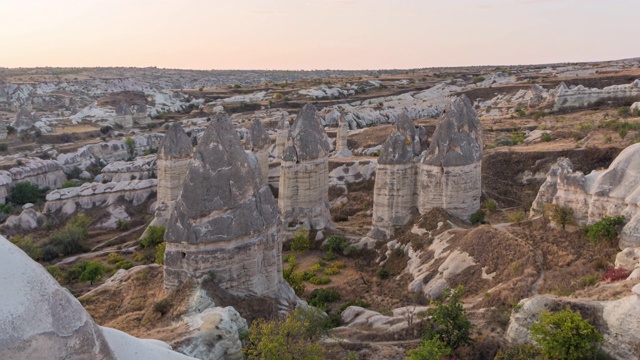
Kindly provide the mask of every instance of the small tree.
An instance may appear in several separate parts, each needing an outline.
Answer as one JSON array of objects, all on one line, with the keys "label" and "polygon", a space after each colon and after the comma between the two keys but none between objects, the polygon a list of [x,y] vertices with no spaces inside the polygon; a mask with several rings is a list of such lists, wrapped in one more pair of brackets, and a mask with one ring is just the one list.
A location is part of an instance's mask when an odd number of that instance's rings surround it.
[{"label": "small tree", "polygon": [[165,227],[160,225],[156,226],[153,225],[148,227],[146,234],[140,241],[140,245],[144,248],[154,248],[158,245],[163,242],[164,239]]},{"label": "small tree", "polygon": [[28,203],[37,203],[41,201],[42,196],[42,192],[38,185],[27,182],[20,182],[13,187],[11,191],[11,199],[13,203],[20,205]]},{"label": "small tree", "polygon": [[443,292],[443,302],[435,301],[431,303],[436,307],[429,310],[427,314],[431,316],[432,323],[430,328],[427,333],[427,339],[434,339],[437,337],[450,349],[454,351],[458,348],[462,346],[471,344],[471,339],[470,337],[473,326],[467,317],[466,312],[460,300],[463,294],[463,289],[460,284],[454,291],[446,287]]},{"label": "small tree", "polygon": [[574,219],[573,217],[574,213],[573,209],[567,206],[562,206],[554,204],[549,211],[549,218],[555,223],[561,226],[564,231],[567,224],[574,224]]},{"label": "small tree", "polygon": [[87,261],[83,272],[78,279],[81,281],[90,281],[91,285],[96,281],[100,280],[106,271],[106,267],[102,263],[95,261]]},{"label": "small tree", "polygon": [[625,220],[624,216],[610,217],[606,216],[599,221],[587,227],[587,235],[590,240],[594,243],[598,243],[604,240],[614,245],[614,243],[618,236],[617,226],[624,224]]},{"label": "small tree", "polygon": [[126,137],[125,142],[125,144],[127,148],[128,153],[132,161],[134,157],[135,159],[135,141],[130,137]]},{"label": "small tree", "polygon": [[592,358],[597,353],[598,349],[597,345],[603,341],[603,337],[596,328],[591,325],[587,320],[582,318],[581,314],[568,309],[554,313],[543,311],[538,321],[531,326],[532,338],[542,347],[542,351],[545,356],[550,359],[559,359],[576,360]]},{"label": "small tree", "polygon": [[305,228],[301,228],[300,230],[293,234],[293,239],[291,243],[291,250],[298,252],[301,252],[309,249],[311,245],[309,237],[309,230]]}]

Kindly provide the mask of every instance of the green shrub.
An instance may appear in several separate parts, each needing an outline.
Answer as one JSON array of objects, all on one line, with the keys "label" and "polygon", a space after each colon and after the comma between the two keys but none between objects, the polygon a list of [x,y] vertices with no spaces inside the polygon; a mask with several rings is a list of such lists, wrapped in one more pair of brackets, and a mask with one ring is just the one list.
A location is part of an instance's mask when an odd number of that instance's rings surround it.
[{"label": "green shrub", "polygon": [[54,265],[50,265],[46,267],[46,269],[52,277],[59,281],[59,280],[63,279],[64,275],[61,269],[58,267]]},{"label": "green shrub", "polygon": [[301,252],[308,250],[312,246],[309,238],[309,231],[305,228],[301,228],[299,231],[293,234],[293,239],[290,246],[292,251]]},{"label": "green shrub", "polygon": [[349,240],[345,237],[340,235],[333,235],[328,238],[324,247],[326,250],[334,253],[343,254],[344,251],[350,244]]},{"label": "green shrub", "polygon": [[95,281],[101,279],[105,272],[106,268],[102,263],[95,261],[83,261],[83,262],[76,264],[65,274],[65,278],[67,282],[82,281],[90,281],[91,285]]},{"label": "green shrub", "polygon": [[350,300],[342,304],[338,310],[338,313],[341,314],[344,310],[350,306],[356,306],[364,308],[369,308],[371,304],[364,300],[358,299],[355,300]]},{"label": "green shrub", "polygon": [[323,273],[325,274],[323,275],[336,275],[340,273],[340,269],[339,269],[335,267],[331,267],[324,269]]},{"label": "green shrub", "polygon": [[67,226],[76,227],[84,229],[88,229],[89,225],[91,224],[92,220],[90,217],[85,214],[80,213],[76,215],[67,222]]},{"label": "green shrub", "polygon": [[543,358],[539,348],[533,345],[529,344],[521,344],[505,349],[500,349],[494,358],[494,360],[543,360]]},{"label": "green shrub", "polygon": [[492,212],[496,211],[497,207],[497,205],[496,201],[490,199],[485,202],[485,207],[488,212]]},{"label": "green shrub", "polygon": [[552,205],[549,211],[549,216],[552,221],[557,224],[561,226],[564,231],[567,224],[574,224],[574,213],[573,209],[567,206],[562,206],[556,204]]},{"label": "green shrub", "polygon": [[309,280],[310,283],[314,285],[325,285],[330,283],[331,281],[329,277],[321,276],[315,276]]},{"label": "green shrub", "polygon": [[389,278],[390,274],[388,270],[384,268],[381,268],[377,270],[376,275],[379,279],[384,280]]},{"label": "green shrub", "polygon": [[126,231],[130,229],[130,225],[131,225],[129,221],[122,219],[118,219],[116,222],[116,228],[121,231]]},{"label": "green shrub", "polygon": [[42,260],[45,261],[50,261],[58,257],[59,253],[58,248],[53,245],[50,244],[45,246],[42,249]]},{"label": "green shrub", "polygon": [[329,251],[327,251],[323,257],[323,260],[328,261],[332,261],[336,259],[337,257],[333,252]]},{"label": "green shrub", "polygon": [[22,205],[28,203],[39,203],[43,201],[44,193],[39,187],[38,185],[27,182],[20,182],[15,185],[11,190],[11,201],[15,204]]},{"label": "green shrub", "polygon": [[142,248],[155,248],[159,244],[163,242],[164,240],[165,227],[161,225],[157,226],[152,225],[147,228],[145,236],[140,240],[140,244]]},{"label": "green shrub", "polygon": [[452,355],[451,349],[448,348],[446,344],[437,337],[431,339],[426,339],[422,340],[420,344],[416,349],[410,350],[406,353],[410,356],[406,360],[440,360],[448,358]]},{"label": "green shrub", "polygon": [[624,224],[625,220],[624,216],[610,217],[606,216],[599,221],[593,224],[586,227],[587,233],[588,238],[594,243],[599,243],[603,241],[608,241],[613,246],[618,236],[617,226]]},{"label": "green shrub", "polygon": [[170,310],[172,306],[171,301],[167,298],[161,300],[154,303],[152,308],[154,312],[158,312],[162,316],[164,316]]},{"label": "green shrub", "polygon": [[166,242],[159,243],[161,244],[156,245],[156,254],[155,263],[157,264],[164,265],[164,255],[166,247]]},{"label": "green shrub", "polygon": [[520,117],[522,117],[526,116],[526,113],[522,105],[518,105],[515,109],[515,113]]},{"label": "green shrub", "polygon": [[311,272],[317,272],[322,270],[324,268],[319,263],[315,263],[317,264],[314,264],[310,267],[309,267],[308,271]]},{"label": "green shrub", "polygon": [[65,227],[53,233],[50,238],[52,242],[64,256],[80,253],[86,251],[85,242],[88,237],[88,231],[84,228],[74,226],[67,224]]},{"label": "green shrub", "polygon": [[325,304],[334,302],[340,300],[341,297],[339,292],[335,289],[314,289],[311,293],[307,299],[308,304],[320,308],[324,308]]},{"label": "green shrub", "polygon": [[67,180],[62,184],[60,188],[62,189],[75,187],[79,187],[80,185],[79,183],[74,180]]},{"label": "green shrub", "polygon": [[508,218],[509,222],[513,223],[517,223],[521,222],[525,219],[525,215],[524,211],[520,211],[522,210],[515,212],[508,215]]},{"label": "green shrub", "polygon": [[471,80],[472,83],[475,84],[485,81],[485,77],[481,76],[475,76],[477,77],[473,77]]},{"label": "green shrub", "polygon": [[305,289],[304,278],[302,273],[295,271],[297,264],[295,257],[289,260],[289,267],[283,269],[283,277],[291,287],[298,296],[300,296],[304,293]]},{"label": "green shrub", "polygon": [[[510,135],[510,139],[514,146],[515,145],[522,143],[524,143],[523,142],[525,138],[525,133],[522,131],[512,131]],[[520,115],[523,116],[525,115]]]},{"label": "green shrub", "polygon": [[578,313],[568,309],[554,313],[543,311],[538,321],[530,327],[532,338],[542,347],[542,352],[547,358],[554,359],[566,359],[570,360],[589,359],[594,357],[598,352],[598,344],[603,341],[603,337],[596,328],[592,325]]},{"label": "green shrub", "polygon": [[476,224],[483,224],[485,221],[485,214],[483,210],[479,209],[471,215],[470,220],[471,224],[475,225]]},{"label": "green shrub", "polygon": [[8,145],[4,143],[0,144],[0,151],[3,152],[7,151],[8,149]]},{"label": "green shrub", "polygon": [[115,264],[117,263],[125,260],[125,258],[121,255],[117,253],[110,253],[107,257],[107,262],[111,264]]},{"label": "green shrub", "polygon": [[541,140],[545,142],[549,142],[552,141],[552,137],[550,133],[546,132],[541,135]]},{"label": "green shrub", "polygon": [[8,214],[12,214],[11,213],[13,209],[13,205],[10,203],[6,203],[1,205],[0,206],[0,213]]},{"label": "green shrub", "polygon": [[11,242],[21,249],[23,251],[30,257],[34,260],[41,260],[43,255],[42,249],[37,245],[35,244],[30,236],[25,236],[23,237],[19,236],[15,236],[11,238]]},{"label": "green shrub", "polygon": [[132,159],[135,158],[135,141],[130,137],[126,137],[125,142],[130,159],[130,160],[134,160]]}]

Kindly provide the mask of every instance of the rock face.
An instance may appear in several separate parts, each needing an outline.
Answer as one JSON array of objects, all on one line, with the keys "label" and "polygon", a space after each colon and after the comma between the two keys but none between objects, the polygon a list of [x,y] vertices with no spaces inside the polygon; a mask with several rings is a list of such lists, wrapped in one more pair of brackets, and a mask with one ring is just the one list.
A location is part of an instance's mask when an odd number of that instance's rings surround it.
[{"label": "rock face", "polygon": [[151,122],[151,120],[147,114],[147,106],[144,104],[139,104],[135,106],[135,110],[132,116],[132,119],[134,123],[139,125],[143,125],[147,124]]},{"label": "rock face", "polygon": [[372,226],[370,236],[376,239],[385,240],[392,236],[394,227],[403,225],[409,220],[412,210],[416,208],[416,164],[413,159],[420,149],[414,147],[414,140],[416,132],[413,124],[407,116],[403,114],[396,123],[395,128],[382,147],[378,161],[374,191]]},{"label": "rock face", "polygon": [[569,108],[584,107],[592,104],[600,100],[609,99],[636,98],[640,96],[640,78],[629,84],[608,86],[601,89],[595,88],[587,88],[581,85],[569,88],[565,85],[556,89],[555,94],[555,101],[554,110],[560,110]]},{"label": "rock face", "polygon": [[37,122],[41,120],[35,113],[31,111],[26,108],[21,108],[17,114],[14,120],[10,125],[18,131],[22,131],[30,129]]},{"label": "rock face", "polygon": [[194,359],[156,345],[161,342],[143,341],[116,330],[97,326],[75,297],[57,283],[42,266],[32,260],[23,252],[0,235],[0,287],[5,290],[0,293],[0,300],[3,309],[0,313],[0,358],[8,360],[35,359],[79,359],[122,360],[137,359],[141,360],[160,359]]},{"label": "rock face", "polygon": [[251,125],[249,137],[248,148],[253,152],[257,159],[260,170],[260,178],[261,180],[260,185],[265,185],[268,183],[269,161],[269,152],[268,150],[271,144],[271,141],[267,133],[259,119],[254,119]]},{"label": "rock face", "polygon": [[354,154],[348,149],[347,143],[348,139],[348,134],[349,126],[347,122],[344,117],[340,116],[338,123],[338,129],[336,141],[336,153],[333,157],[350,157]]},{"label": "rock face", "polygon": [[21,182],[29,182],[37,185],[44,189],[46,187],[55,189],[61,186],[67,179],[61,164],[54,160],[44,160],[37,158],[27,158],[23,159],[19,159],[18,162],[19,166],[13,167],[7,172],[1,172],[7,174],[11,177],[13,184]]},{"label": "rock face", "polygon": [[220,287],[235,295],[246,296],[265,296],[275,298],[283,296],[282,287],[290,289],[282,277],[282,245],[278,236],[280,224],[276,202],[268,186],[260,186],[260,179],[244,151],[227,115],[223,114],[213,119],[196,149],[183,189],[177,201],[166,230],[165,271],[165,289],[172,290],[191,280],[196,284],[208,275],[213,276]]},{"label": "rock face", "polygon": [[281,119],[276,128],[277,132],[276,139],[276,158],[281,159],[283,155],[285,146],[287,139],[290,126],[287,118],[283,115]]},{"label": "rock face", "polygon": [[520,310],[512,312],[509,326],[506,333],[507,341],[521,343],[531,343],[529,327],[536,322],[541,311],[558,311],[568,307],[581,312],[583,317],[590,318],[592,325],[596,326],[604,336],[603,348],[608,353],[618,359],[638,359],[637,345],[640,341],[640,317],[636,316],[640,311],[640,283],[633,288],[633,294],[614,301],[594,301],[559,298],[547,295],[538,296],[522,300],[519,304]]},{"label": "rock face", "polygon": [[573,172],[571,162],[565,158],[559,159],[549,172],[546,181],[541,187],[537,197],[532,205],[531,212],[536,213],[541,212],[545,204],[557,204],[561,206],[567,206],[573,209],[576,222],[581,225],[597,222],[604,216],[625,216],[627,222],[622,231],[619,245],[621,249],[640,246],[640,177],[636,170],[640,165],[640,144],[633,144],[622,151],[606,170],[594,171],[586,176],[580,172]]},{"label": "rock face", "polygon": [[323,229],[330,224],[330,219],[328,195],[328,154],[329,148],[328,139],[313,105],[306,104],[297,117],[290,131],[286,142],[281,165],[281,173],[279,181],[279,188],[278,203],[282,216],[283,223],[295,226],[300,225],[313,229]]},{"label": "rock face", "polygon": [[4,225],[5,228],[20,231],[30,231],[39,227],[43,225],[46,220],[46,217],[40,213],[36,212],[34,208],[25,208],[20,215],[15,215],[9,216]]},{"label": "rock face", "polygon": [[121,102],[116,109],[116,113],[115,122],[119,124],[125,128],[131,128],[133,125],[133,115],[131,111],[130,106],[125,102]]},{"label": "rock face", "polygon": [[168,130],[159,148],[157,156],[158,180],[158,189],[156,219],[154,221],[154,225],[165,225],[173,210],[175,202],[182,190],[187,174],[191,162],[193,149],[191,140],[179,123],[174,123]]},{"label": "rock face", "polygon": [[419,211],[422,215],[433,208],[439,207],[465,220],[479,208],[481,192],[481,166],[483,145],[482,140],[482,133],[479,121],[471,103],[466,96],[453,98],[446,108],[439,121],[429,148],[421,157],[418,171],[417,194],[418,198],[417,205]]},{"label": "rock face", "polygon": [[116,161],[105,166],[102,170],[102,173],[95,177],[97,182],[107,181],[112,182],[117,182],[135,180],[142,180],[155,177],[157,170],[156,155],[148,155],[146,156],[138,157],[131,161]]}]

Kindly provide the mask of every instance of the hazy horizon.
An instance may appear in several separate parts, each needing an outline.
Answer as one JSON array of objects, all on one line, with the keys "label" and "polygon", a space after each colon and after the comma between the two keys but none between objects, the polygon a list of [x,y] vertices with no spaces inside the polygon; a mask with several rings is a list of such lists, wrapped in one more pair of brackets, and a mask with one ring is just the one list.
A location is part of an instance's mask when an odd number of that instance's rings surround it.
[{"label": "hazy horizon", "polygon": [[0,43],[4,44],[0,58],[0,67],[150,67],[191,70],[358,70],[409,69],[436,67],[519,65],[617,60],[640,56],[635,40],[635,16],[640,8],[640,2],[629,0],[608,1],[550,0],[461,0],[453,1],[327,0],[301,1],[290,0],[188,1],[164,0],[84,0],[9,0],[0,5],[5,18],[0,21]]}]

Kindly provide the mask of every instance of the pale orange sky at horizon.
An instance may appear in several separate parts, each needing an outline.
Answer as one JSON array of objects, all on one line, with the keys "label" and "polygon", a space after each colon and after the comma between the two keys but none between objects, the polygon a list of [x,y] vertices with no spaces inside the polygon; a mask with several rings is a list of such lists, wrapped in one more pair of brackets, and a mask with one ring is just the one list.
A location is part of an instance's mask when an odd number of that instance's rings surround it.
[{"label": "pale orange sky at horizon", "polygon": [[189,0],[4,0],[0,5],[0,13],[5,15],[0,22],[0,67],[76,67],[121,66],[197,69],[272,69],[304,70],[323,69],[396,69],[442,66],[505,65],[613,60],[640,56],[640,46],[636,38],[640,26],[635,18],[640,11],[640,0],[591,1],[569,0],[319,0],[245,0],[223,1]]}]

